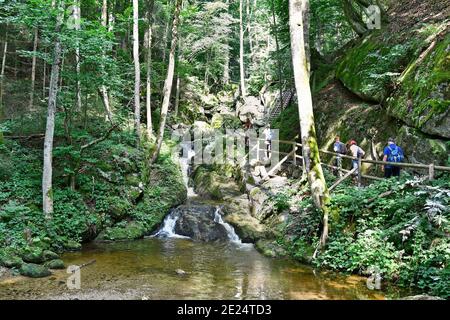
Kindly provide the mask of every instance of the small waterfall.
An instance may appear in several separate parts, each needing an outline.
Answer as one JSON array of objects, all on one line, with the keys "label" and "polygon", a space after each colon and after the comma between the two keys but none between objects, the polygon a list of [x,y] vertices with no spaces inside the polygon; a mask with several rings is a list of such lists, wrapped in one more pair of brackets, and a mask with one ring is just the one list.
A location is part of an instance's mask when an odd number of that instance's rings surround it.
[{"label": "small waterfall", "polygon": [[173,212],[166,216],[166,217],[163,223],[163,226],[158,230],[156,234],[152,235],[152,237],[169,238],[189,238],[189,237],[176,234],[175,231],[175,227],[176,223],[179,218],[179,216]]},{"label": "small waterfall", "polygon": [[217,207],[215,214],[214,220],[215,222],[220,224],[226,229],[228,237],[229,238],[231,242],[241,245],[243,245],[242,241],[236,233],[233,227],[229,224],[223,221],[222,216],[220,213],[221,212],[220,207]]},{"label": "small waterfall", "polygon": [[195,151],[193,150],[190,142],[186,143],[183,143],[182,146],[183,151],[183,155],[180,159],[180,164],[183,175],[184,182],[188,192],[188,198],[195,197],[198,195],[195,192],[193,187],[189,187],[189,179],[191,163],[192,159],[195,155]]}]

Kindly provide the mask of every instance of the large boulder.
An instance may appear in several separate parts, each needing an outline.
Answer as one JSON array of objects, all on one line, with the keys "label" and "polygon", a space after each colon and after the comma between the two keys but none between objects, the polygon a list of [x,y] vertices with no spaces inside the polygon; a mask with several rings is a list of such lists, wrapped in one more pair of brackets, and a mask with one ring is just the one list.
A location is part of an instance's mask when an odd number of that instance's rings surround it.
[{"label": "large boulder", "polygon": [[51,273],[46,267],[41,265],[29,263],[30,264],[23,264],[19,270],[19,271],[21,275],[30,277],[35,278],[40,278],[49,276]]},{"label": "large boulder", "polygon": [[204,241],[224,241],[228,239],[228,235],[224,226],[215,221],[215,217],[216,207],[212,206],[198,205],[192,206],[180,206],[172,213],[178,216],[175,226],[175,232],[180,235],[187,236],[195,240]]},{"label": "large boulder", "polygon": [[254,124],[261,125],[264,123],[265,109],[261,102],[259,98],[253,96],[249,96],[245,98],[243,103],[241,102],[237,104],[236,110],[236,114],[242,122],[245,122],[249,116],[253,120]]},{"label": "large boulder", "polygon": [[404,121],[409,125],[419,129],[423,132],[439,137],[450,138],[450,33],[444,38],[438,41],[432,50],[428,52],[425,58],[421,57],[414,60],[401,76],[398,89],[392,97],[388,101],[387,109],[390,114]]},{"label": "large boulder", "polygon": [[9,268],[19,268],[22,266],[23,262],[21,258],[15,255],[7,253],[4,253],[0,254],[0,265]]}]

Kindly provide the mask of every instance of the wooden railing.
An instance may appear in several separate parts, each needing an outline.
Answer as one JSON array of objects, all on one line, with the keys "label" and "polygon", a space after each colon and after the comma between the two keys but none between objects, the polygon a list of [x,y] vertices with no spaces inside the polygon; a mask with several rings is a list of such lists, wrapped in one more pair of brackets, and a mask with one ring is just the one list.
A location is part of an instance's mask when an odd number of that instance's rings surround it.
[{"label": "wooden railing", "polygon": [[[340,157],[345,159],[356,160],[358,161],[358,168],[361,168],[362,164],[366,163],[378,165],[389,165],[396,166],[402,168],[422,169],[428,171],[428,180],[434,180],[436,171],[450,172],[450,167],[442,166],[435,165],[434,163],[428,165],[422,164],[417,164],[401,162],[402,163],[392,162],[388,162],[366,159],[358,158],[333,152],[327,150],[319,149],[319,153],[331,155],[336,157]],[[295,141],[278,140],[274,140],[271,142],[277,142],[283,144],[288,144],[292,145],[295,150],[302,147],[302,144]],[[334,166],[321,162],[321,164],[329,168],[342,171],[342,172],[346,173],[346,177],[350,176],[349,173],[352,172],[352,173],[356,170],[348,170]],[[357,170],[358,172],[358,181],[360,182],[362,177],[363,178],[374,180],[383,180],[383,178],[367,175],[362,174],[361,170]],[[296,163],[296,159],[300,159],[303,160],[303,157],[292,151],[289,153],[278,152],[279,154],[293,156],[293,162]],[[284,158],[279,162],[284,162],[287,160]],[[259,139],[260,141],[264,141],[264,139]]]}]

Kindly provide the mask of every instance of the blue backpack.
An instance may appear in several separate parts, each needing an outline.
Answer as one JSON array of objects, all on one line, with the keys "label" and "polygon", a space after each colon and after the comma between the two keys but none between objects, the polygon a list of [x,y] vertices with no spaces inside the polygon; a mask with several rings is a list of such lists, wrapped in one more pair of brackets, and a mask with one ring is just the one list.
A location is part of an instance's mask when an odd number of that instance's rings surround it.
[{"label": "blue backpack", "polygon": [[404,158],[403,152],[401,150],[398,146],[395,146],[395,148],[392,148],[389,146],[390,153],[388,157],[388,162],[397,162],[395,163],[403,162]]}]

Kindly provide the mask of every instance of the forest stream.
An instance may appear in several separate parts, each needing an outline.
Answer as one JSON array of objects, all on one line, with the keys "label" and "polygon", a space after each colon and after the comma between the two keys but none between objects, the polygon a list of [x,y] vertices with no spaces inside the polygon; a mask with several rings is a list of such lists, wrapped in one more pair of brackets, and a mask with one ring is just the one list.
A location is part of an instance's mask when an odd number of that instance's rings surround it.
[{"label": "forest stream", "polygon": [[69,290],[65,284],[70,275],[64,270],[55,271],[51,277],[36,279],[21,277],[12,278],[0,283],[0,299],[386,299],[386,293],[381,291],[372,291],[366,288],[366,279],[358,276],[339,276],[315,271],[311,268],[289,260],[277,260],[264,257],[251,246],[243,246],[232,242],[224,243],[194,242],[188,239],[170,238],[151,238],[128,242],[104,243],[92,243],[85,246],[80,252],[66,253],[62,257],[66,265],[79,265],[96,259],[95,263],[81,269],[81,290]]}]

